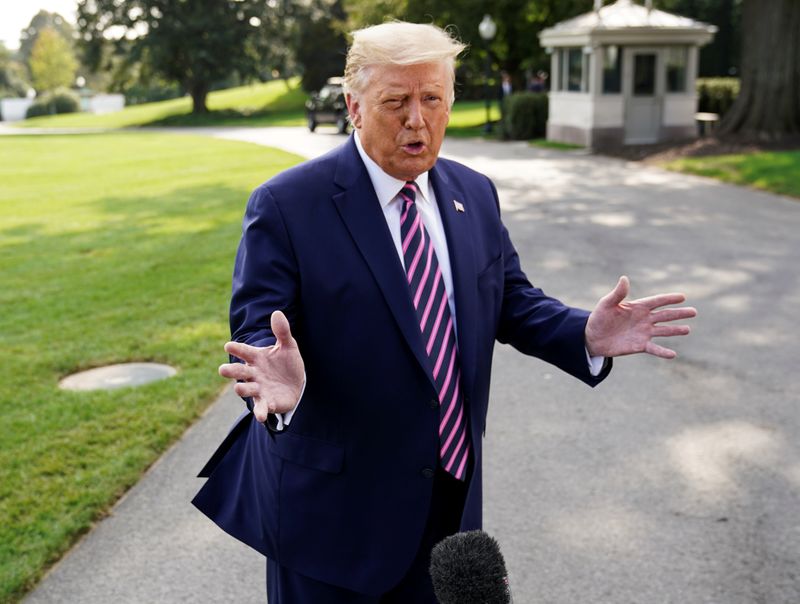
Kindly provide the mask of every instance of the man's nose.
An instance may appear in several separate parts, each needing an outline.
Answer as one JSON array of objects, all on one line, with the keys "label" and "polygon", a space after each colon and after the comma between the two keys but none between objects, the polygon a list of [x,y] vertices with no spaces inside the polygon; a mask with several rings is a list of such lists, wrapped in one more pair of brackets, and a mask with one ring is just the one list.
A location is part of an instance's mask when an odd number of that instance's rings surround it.
[{"label": "man's nose", "polygon": [[407,104],[407,108],[405,124],[405,128],[416,129],[421,128],[424,122],[422,114],[422,104],[420,99],[411,99]]}]

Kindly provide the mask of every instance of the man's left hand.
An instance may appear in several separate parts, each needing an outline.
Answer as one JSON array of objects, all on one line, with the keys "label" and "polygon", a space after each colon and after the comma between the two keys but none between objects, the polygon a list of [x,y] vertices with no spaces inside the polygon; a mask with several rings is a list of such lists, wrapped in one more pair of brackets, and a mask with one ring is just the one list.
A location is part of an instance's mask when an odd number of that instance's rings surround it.
[{"label": "man's left hand", "polygon": [[655,337],[667,337],[688,335],[691,329],[686,325],[664,325],[664,323],[696,317],[697,311],[691,307],[661,309],[665,306],[683,303],[686,295],[679,293],[662,294],[630,301],[625,300],[629,292],[630,284],[627,277],[622,276],[613,291],[601,298],[588,320],[585,331],[586,346],[590,356],[612,357],[645,352],[666,359],[671,359],[677,356],[676,352],[651,341]]}]

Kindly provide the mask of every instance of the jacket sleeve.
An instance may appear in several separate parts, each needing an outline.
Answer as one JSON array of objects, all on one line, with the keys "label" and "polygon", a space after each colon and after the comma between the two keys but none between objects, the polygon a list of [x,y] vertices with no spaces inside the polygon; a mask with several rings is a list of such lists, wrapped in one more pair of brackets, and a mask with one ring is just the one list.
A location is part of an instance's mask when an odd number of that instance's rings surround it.
[{"label": "jacket sleeve", "polygon": [[589,311],[568,306],[532,285],[520,266],[519,256],[512,243],[506,227],[501,224],[502,234],[503,282],[503,296],[496,338],[499,342],[509,344],[525,354],[539,358],[556,366],[593,387],[607,376],[611,368],[611,358],[607,361],[601,373],[596,377],[591,375],[585,345],[585,328],[589,315]]},{"label": "jacket sleeve", "polygon": [[230,307],[230,326],[233,340],[256,346],[270,346],[276,341],[270,327],[270,317],[273,311],[282,309],[294,329],[297,312],[298,275],[296,258],[278,205],[267,185],[262,185],[254,191],[249,200],[243,221],[242,236],[236,256],[232,282],[232,295]]}]

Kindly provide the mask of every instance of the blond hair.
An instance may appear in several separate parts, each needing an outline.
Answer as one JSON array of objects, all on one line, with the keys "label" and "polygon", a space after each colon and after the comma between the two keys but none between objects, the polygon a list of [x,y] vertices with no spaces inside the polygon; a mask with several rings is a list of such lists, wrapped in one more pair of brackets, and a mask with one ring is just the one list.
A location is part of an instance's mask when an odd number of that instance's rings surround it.
[{"label": "blond hair", "polygon": [[449,86],[450,104],[454,101],[455,59],[467,47],[446,31],[433,25],[394,21],[357,30],[352,33],[352,43],[347,54],[344,78],[345,91],[357,95],[364,91],[369,83],[370,67],[378,65],[410,65],[441,62],[447,67],[450,78]]}]

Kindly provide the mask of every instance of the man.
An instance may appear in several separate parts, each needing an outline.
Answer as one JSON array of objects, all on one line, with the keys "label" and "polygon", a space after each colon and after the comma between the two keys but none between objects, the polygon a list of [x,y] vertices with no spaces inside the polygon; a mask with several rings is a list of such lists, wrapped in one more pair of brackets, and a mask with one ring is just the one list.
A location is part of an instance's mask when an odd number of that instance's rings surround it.
[{"label": "man", "polygon": [[234,274],[231,310],[232,340],[225,346],[235,362],[221,366],[221,375],[239,380],[234,389],[250,407],[201,474],[211,476],[194,503],[227,531],[268,556],[268,598],[271,603],[435,603],[427,570],[431,546],[450,533],[481,527],[481,441],[487,409],[493,345],[496,339],[555,365],[593,386],[609,373],[612,357],[642,351],[670,359],[675,353],[650,341],[653,336],[686,335],[689,327],[658,324],[695,315],[693,308],[658,310],[663,305],[683,302],[683,295],[671,294],[627,303],[628,281],[624,277],[591,313],[563,305],[529,284],[500,218],[496,189],[486,177],[438,156],[453,100],[454,60],[464,47],[435,26],[392,22],[354,32],[345,73],[346,99],[355,134],[339,149],[280,174],[257,189],[248,203]]}]

